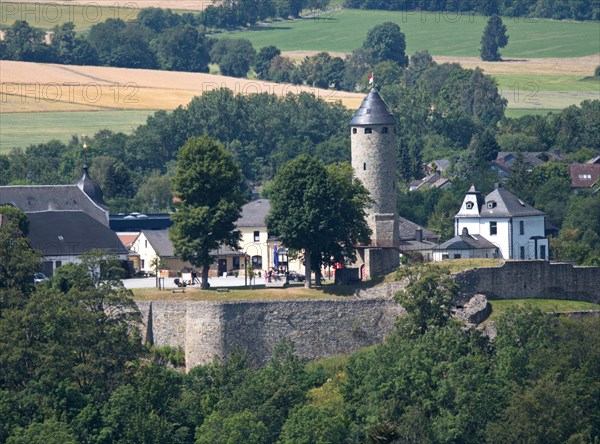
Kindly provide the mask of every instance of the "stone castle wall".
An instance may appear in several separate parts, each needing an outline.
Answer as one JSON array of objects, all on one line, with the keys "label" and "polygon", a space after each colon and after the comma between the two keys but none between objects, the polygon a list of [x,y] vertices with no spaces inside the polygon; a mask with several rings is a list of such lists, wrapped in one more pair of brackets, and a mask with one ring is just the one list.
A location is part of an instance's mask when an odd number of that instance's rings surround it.
[{"label": "stone castle wall", "polygon": [[[138,302],[144,324],[144,339],[160,346],[184,347],[187,369],[211,362],[215,356],[225,358],[236,349],[245,352],[258,364],[264,363],[272,354],[276,345],[286,338],[294,341],[297,355],[310,359],[350,353],[360,348],[380,343],[393,331],[397,317],[406,312],[393,301],[393,296],[403,288],[403,283],[395,282],[357,291],[354,297],[346,299],[255,302],[196,302],[168,301]],[[456,303],[461,306],[478,293],[492,299],[542,298],[579,300],[600,303],[600,267],[575,267],[564,264],[551,264],[544,261],[506,262],[502,267],[473,269],[456,274],[455,278],[460,287],[460,300]]]},{"label": "stone castle wall", "polygon": [[464,303],[475,294],[482,294],[491,299],[563,299],[576,300],[600,303],[600,267],[575,267],[569,264],[555,264],[544,261],[515,261],[505,263],[500,267],[472,269],[457,274],[455,278],[460,287],[460,302]]},{"label": "stone castle wall", "polygon": [[373,299],[361,300],[355,298],[346,300],[322,300],[255,302],[229,302],[225,303],[165,301],[137,303],[145,324],[146,339],[159,346],[184,347],[187,369],[211,362],[215,356],[225,358],[235,350],[245,352],[258,364],[263,364],[272,354],[276,345],[285,338],[293,341],[297,355],[310,359],[315,359],[340,354],[347,354],[360,348],[380,343],[393,331],[396,318],[405,311],[391,300]]}]

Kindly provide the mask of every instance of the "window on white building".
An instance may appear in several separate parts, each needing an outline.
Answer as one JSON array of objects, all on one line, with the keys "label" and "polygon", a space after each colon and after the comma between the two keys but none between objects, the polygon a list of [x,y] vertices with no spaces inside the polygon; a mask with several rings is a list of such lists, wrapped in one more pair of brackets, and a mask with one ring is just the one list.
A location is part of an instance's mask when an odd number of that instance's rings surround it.
[{"label": "window on white building", "polygon": [[372,128],[365,128],[364,132],[366,133],[364,134],[372,134]]},{"label": "window on white building", "polygon": [[488,209],[492,209],[496,207],[497,206],[496,202],[492,201],[491,201],[487,203],[487,207]]},{"label": "window on white building", "polygon": [[525,234],[524,221],[520,221],[519,224],[519,229],[520,235],[524,235]]},{"label": "window on white building", "polygon": [[490,235],[497,235],[497,222],[490,222]]},{"label": "window on white building", "polygon": [[526,247],[522,246],[520,248],[520,259],[523,260],[525,259],[525,248]]},{"label": "window on white building", "polygon": [[254,270],[258,270],[262,269],[262,256],[253,256],[252,259],[252,266]]},{"label": "window on white building", "polygon": [[467,210],[472,210],[474,208],[474,204],[471,202],[467,202],[466,205]]},{"label": "window on white building", "polygon": [[254,242],[260,242],[260,231],[254,231]]}]

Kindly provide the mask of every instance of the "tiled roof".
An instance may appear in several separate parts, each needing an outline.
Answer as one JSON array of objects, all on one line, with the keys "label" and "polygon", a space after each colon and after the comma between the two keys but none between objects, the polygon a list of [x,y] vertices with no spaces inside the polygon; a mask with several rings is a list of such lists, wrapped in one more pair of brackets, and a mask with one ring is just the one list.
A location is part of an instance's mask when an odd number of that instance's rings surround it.
[{"label": "tiled roof", "polygon": [[461,250],[490,249],[499,247],[479,235],[473,236],[466,233],[455,237],[440,245],[433,248],[434,251]]},{"label": "tiled roof", "polygon": [[117,233],[117,235],[122,243],[127,249],[131,248],[134,243],[137,239],[139,235],[139,233]]},{"label": "tiled roof", "polygon": [[266,217],[270,210],[270,201],[266,199],[258,199],[260,200],[253,201],[243,206],[241,216],[236,223],[237,228],[253,227],[257,228],[262,227],[266,227]]},{"label": "tiled roof", "polygon": [[6,186],[0,187],[0,205],[5,204],[11,204],[26,213],[53,211],[82,211],[93,217],[100,222],[106,225],[108,224],[106,211],[95,203],[76,185],[41,185],[37,186]]},{"label": "tiled roof", "polygon": [[[177,257],[175,254],[175,250],[173,244],[168,235],[168,230],[144,230],[142,232],[148,240],[148,241],[152,246],[155,252],[157,252],[162,258],[170,258]],[[226,246],[223,246],[216,250],[211,251],[211,255],[218,256],[243,256],[243,253]]]},{"label": "tiled roof", "polygon": [[399,230],[400,240],[409,241],[416,240],[416,234],[417,230],[422,230],[423,234],[423,239],[435,240],[439,239],[439,235],[422,227],[415,223],[403,217],[399,217]]},{"label": "tiled roof", "polygon": [[[509,217],[532,216],[542,216],[546,214],[526,203],[506,189],[499,185],[496,189],[485,197],[485,202],[480,213],[481,217]],[[490,208],[490,203],[494,204],[494,206]]]},{"label": "tiled roof", "polygon": [[45,256],[64,255],[79,255],[98,248],[112,254],[127,254],[128,252],[115,233],[106,226],[82,211],[41,211],[27,214],[29,221],[29,230],[28,237],[33,248],[41,251]]},{"label": "tiled roof", "polygon": [[594,186],[598,181],[600,177],[600,164],[582,164],[576,163],[569,165],[568,169],[571,179],[571,186],[574,188],[588,188]]}]

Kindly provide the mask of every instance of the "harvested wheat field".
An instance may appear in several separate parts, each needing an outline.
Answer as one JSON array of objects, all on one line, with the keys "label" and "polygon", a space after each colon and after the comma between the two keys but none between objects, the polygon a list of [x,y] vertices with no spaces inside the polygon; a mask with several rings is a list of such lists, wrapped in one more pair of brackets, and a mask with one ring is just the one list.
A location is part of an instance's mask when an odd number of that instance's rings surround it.
[{"label": "harvested wheat field", "polygon": [[173,109],[181,105],[187,104],[194,96],[223,87],[229,88],[236,93],[249,94],[266,92],[281,96],[293,93],[308,92],[329,102],[339,102],[351,109],[357,109],[365,96],[360,94],[326,90],[314,88],[199,73],[176,72],[89,66],[76,66],[7,61],[0,61],[0,113],[55,111],[94,110],[116,110],[120,109],[141,110]]},{"label": "harvested wheat field", "polygon": [[582,57],[572,58],[542,58],[520,59],[509,59],[498,62],[485,62],[475,57],[433,56],[434,60],[438,63],[458,63],[465,68],[471,68],[479,67],[487,74],[511,74],[548,75],[589,76],[593,75],[594,70],[600,63],[600,54]]},{"label": "harvested wheat field", "polygon": [[[133,9],[138,9],[154,7],[155,8],[163,8],[176,10],[197,11],[201,11],[215,3],[211,0],[95,0],[91,2],[88,0],[48,0],[40,3],[55,4],[78,5],[92,5],[98,7],[128,8]],[[32,3],[32,0],[11,0],[11,3]]]}]

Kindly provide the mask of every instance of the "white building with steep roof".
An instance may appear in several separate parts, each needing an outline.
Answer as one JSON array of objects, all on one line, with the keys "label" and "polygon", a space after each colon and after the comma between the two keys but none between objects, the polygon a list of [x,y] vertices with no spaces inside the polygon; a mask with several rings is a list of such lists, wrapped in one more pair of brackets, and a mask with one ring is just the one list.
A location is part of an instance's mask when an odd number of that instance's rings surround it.
[{"label": "white building with steep roof", "polygon": [[531,206],[498,184],[493,191],[484,198],[474,186],[468,191],[463,202],[460,210],[455,217],[455,235],[459,236],[466,227],[469,234],[481,236],[499,248],[499,257],[506,259],[527,260],[549,260],[549,243],[545,235],[545,213]]}]

